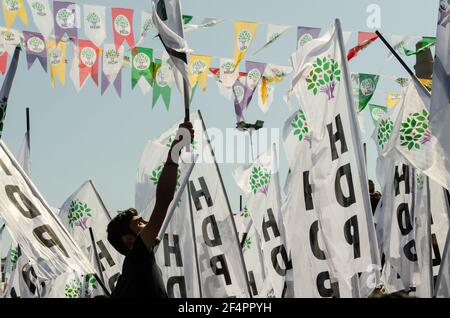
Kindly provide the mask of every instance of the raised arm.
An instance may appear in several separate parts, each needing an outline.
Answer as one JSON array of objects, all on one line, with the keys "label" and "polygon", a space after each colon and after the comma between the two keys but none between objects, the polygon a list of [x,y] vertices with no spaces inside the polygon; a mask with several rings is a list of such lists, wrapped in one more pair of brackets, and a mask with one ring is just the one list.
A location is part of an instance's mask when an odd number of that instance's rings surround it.
[{"label": "raised arm", "polygon": [[156,202],[152,214],[148,223],[140,233],[141,238],[146,246],[151,251],[153,249],[157,235],[158,235],[167,213],[168,207],[173,199],[177,183],[178,167],[178,161],[181,149],[193,140],[194,133],[191,122],[187,122],[180,125],[177,133],[177,137],[172,144],[168,154],[167,159],[160,176],[156,191]]}]

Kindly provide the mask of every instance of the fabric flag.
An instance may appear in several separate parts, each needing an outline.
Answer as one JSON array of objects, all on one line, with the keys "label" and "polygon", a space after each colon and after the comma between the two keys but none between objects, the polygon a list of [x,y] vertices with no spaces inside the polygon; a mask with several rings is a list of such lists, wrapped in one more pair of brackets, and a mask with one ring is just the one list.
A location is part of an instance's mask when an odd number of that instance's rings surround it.
[{"label": "fabric flag", "polygon": [[50,67],[51,84],[54,89],[55,85],[55,77],[59,78],[64,87],[65,82],[66,46],[66,42],[60,42],[56,45],[55,40],[47,40],[47,45],[48,59]]},{"label": "fabric flag", "polygon": [[321,28],[316,28],[299,26],[298,28],[297,26],[297,49],[301,48],[302,47],[307,43],[310,41],[319,37],[321,30]]},{"label": "fabric flag", "polygon": [[[145,85],[149,90],[152,83],[152,77],[151,66],[153,54],[153,50],[150,48],[146,48],[136,47],[137,54],[133,49],[132,54],[132,69],[131,76],[132,90],[138,82],[142,82],[142,85]],[[145,94],[146,90],[141,85],[141,88]]]},{"label": "fabric flag", "polygon": [[171,88],[169,85],[172,80],[173,82],[173,73],[171,69],[169,64],[165,63],[162,63],[160,59],[155,59],[153,66],[154,74],[153,89],[152,106],[153,108],[161,95],[165,106],[167,110],[169,109],[171,92]]},{"label": "fabric flag", "polygon": [[221,58],[219,61],[220,66],[219,75],[219,79],[222,84],[226,87],[231,87],[235,82],[239,75],[239,70],[238,68],[234,68],[233,60],[231,59]]},{"label": "fabric flag", "polygon": [[[392,46],[397,53],[400,54],[404,54],[404,50],[407,45],[413,41],[414,41],[414,37],[410,36],[398,35],[391,35],[390,43],[392,43]],[[388,59],[390,59],[394,56],[389,50],[388,55]]]},{"label": "fabric flag", "polygon": [[[189,78],[188,61],[187,54],[189,50],[186,40],[184,38],[184,32],[181,11],[181,5],[179,0],[152,0],[152,16],[153,22],[162,43],[170,57],[170,62],[174,70],[178,70],[174,74],[178,90],[184,94],[184,92],[191,92],[192,88],[190,87]],[[192,100],[190,96],[188,100]]]},{"label": "fabric flag", "polygon": [[[350,76],[347,69],[347,63],[342,42],[342,35],[339,23],[336,19],[335,26],[322,37],[308,42],[300,53],[296,51],[298,64],[294,64],[295,73],[290,90],[295,92],[309,122],[312,135],[311,147],[312,165],[310,182],[314,185],[315,206],[323,235],[326,256],[330,267],[330,275],[339,281],[343,288],[351,287],[351,295],[340,295],[344,297],[358,297],[366,295],[376,286],[380,264],[371,208],[360,132],[353,100],[351,93]],[[358,273],[363,273],[359,279]]]},{"label": "fabric flag", "polygon": [[267,28],[266,43],[261,47],[254,52],[253,55],[255,55],[265,49],[272,44],[281,37],[281,35],[285,33],[290,27],[290,26],[281,25],[269,24],[268,23]]},{"label": "fabric flag", "polygon": [[234,68],[237,68],[240,63],[243,59],[255,36],[258,26],[258,22],[252,22],[236,21],[234,25]]},{"label": "fabric flag", "polygon": [[87,298],[92,298],[98,295],[102,295],[103,293],[101,288],[99,284],[96,280],[93,274],[83,274],[79,272],[75,271],[68,271],[48,283],[49,287],[45,298],[62,298],[66,299]]},{"label": "fabric flag", "polygon": [[191,54],[189,60],[189,81],[192,88],[198,83],[202,90],[205,91],[207,83],[207,77],[209,72],[209,68],[211,64],[212,57],[204,55],[197,55]]},{"label": "fabric flag", "polygon": [[[112,291],[122,269],[123,256],[116,251],[109,243],[107,239],[107,234],[105,230],[111,218],[101,198],[90,179],[81,185],[62,205],[60,209],[59,216],[61,222],[72,236],[77,244],[84,252],[88,258],[94,250],[89,229],[91,227],[94,234],[98,256],[102,273],[97,270],[99,277],[104,277],[106,285]],[[91,262],[93,264],[97,263],[95,253]]]},{"label": "fabric flag", "polygon": [[30,69],[35,60],[38,59],[43,68],[47,73],[47,53],[45,41],[43,35],[39,33],[23,31],[26,49],[26,53],[28,69]]},{"label": "fabric flag", "polygon": [[244,97],[243,105],[243,109],[248,107],[253,96],[255,90],[257,86],[260,82],[264,73],[266,67],[266,63],[254,62],[250,61],[246,61],[245,63],[247,75],[246,76],[246,94]]},{"label": "fabric flag", "polygon": [[152,14],[151,12],[141,11],[141,27],[140,36],[137,42],[136,41],[136,46],[139,46],[145,39],[148,34],[155,28],[153,24],[152,18]]},{"label": "fabric flag", "polygon": [[12,29],[11,28],[16,17],[17,16],[21,19],[25,26],[28,26],[28,16],[24,5],[23,0],[2,0],[5,23],[5,24],[8,29]]},{"label": "fabric flag", "polygon": [[377,105],[373,104],[369,104],[369,111],[374,125],[376,125],[379,120],[388,112],[388,110],[386,106]]},{"label": "fabric flag", "polygon": [[409,49],[405,47],[403,47],[404,53],[407,57],[408,56],[416,55],[426,49],[435,45],[436,43],[436,38],[434,37],[422,37],[418,44],[418,48],[414,49]]},{"label": "fabric flag", "polygon": [[350,50],[347,55],[347,57],[348,61],[349,61],[356,56],[363,50],[372,43],[378,39],[378,35],[376,33],[366,32],[358,32],[358,45]]},{"label": "fabric flag", "polygon": [[72,42],[76,44],[78,37],[78,29],[80,26],[80,10],[79,5],[71,2],[53,1],[53,13],[54,19],[55,39],[58,44],[64,35],[67,35]]},{"label": "fabric flag", "polygon": [[262,83],[258,85],[258,104],[262,112],[266,113],[269,109],[273,101],[275,89],[276,88],[272,85],[263,85]]},{"label": "fabric flag", "polygon": [[31,178],[31,162],[30,153],[29,136],[29,132],[26,132],[18,152],[17,160],[20,165],[25,173]]},{"label": "fabric flag", "polygon": [[121,96],[121,78],[122,68],[124,61],[124,48],[122,45],[117,51],[114,44],[104,44],[102,52],[102,75],[101,94],[103,95],[110,83],[114,83],[113,84],[118,95]]},{"label": "fabric flag", "polygon": [[184,32],[188,32],[190,31],[202,29],[212,27],[224,21],[223,19],[211,18],[206,18],[208,17],[204,18],[200,24],[191,24],[193,23],[187,24],[185,22],[184,27]]},{"label": "fabric flag", "polygon": [[[330,270],[324,250],[324,242],[317,212],[315,208],[318,204],[312,191],[311,178],[312,161],[311,144],[311,132],[309,123],[303,111],[299,109],[286,120],[283,130],[283,143],[290,171],[285,185],[286,193],[286,199],[283,204],[282,211],[287,237],[287,242],[290,247],[292,262],[294,282],[302,282],[294,284],[294,297],[310,298],[329,297],[340,297],[339,283],[333,280],[330,274]],[[298,213],[299,209],[306,213]]]},{"label": "fabric flag", "polygon": [[289,257],[290,252],[286,243],[286,234],[283,219],[281,212],[281,197],[278,176],[278,170],[275,147],[259,156],[253,163],[247,166],[240,167],[234,171],[233,176],[237,184],[247,196],[247,207],[254,224],[256,230],[261,239],[261,246],[263,251],[264,261],[267,268],[267,276],[270,281],[273,288],[275,297],[279,298],[283,296],[283,291],[286,279],[287,272],[292,269],[292,263]]},{"label": "fabric flag", "polygon": [[119,48],[125,40],[130,48],[134,49],[135,45],[134,33],[133,28],[133,15],[134,11],[133,9],[117,8],[112,8],[112,22],[113,26],[114,42],[116,46],[116,49],[120,49]]},{"label": "fabric flag", "polygon": [[79,72],[80,86],[84,85],[85,81],[90,74],[95,84],[98,86],[99,50],[100,51],[98,47],[94,43],[89,40],[84,40],[78,39],[79,68]]},{"label": "fabric flag", "polygon": [[411,79],[409,78],[404,78],[398,77],[400,78],[395,79],[396,83],[397,83],[402,87],[407,87],[411,81]]},{"label": "fabric flag", "polygon": [[378,75],[359,73],[359,97],[358,112],[361,112],[366,107],[368,103],[374,95],[379,78],[379,75]]},{"label": "fabric flag", "polygon": [[237,79],[233,85],[232,89],[234,98],[234,106],[236,117],[237,122],[243,121],[244,119],[243,111],[245,107],[245,97],[247,94],[248,87],[244,84],[242,79]]},{"label": "fabric flag", "polygon": [[1,27],[0,28],[0,32],[1,40],[6,51],[7,51],[9,55],[13,55],[15,49],[21,42],[23,37],[22,32],[12,29],[9,30],[5,28]]},{"label": "fabric flag", "polygon": [[54,23],[48,0],[27,0],[32,14],[33,19],[40,33],[41,33],[47,38],[49,37],[54,27]]},{"label": "fabric flag", "polygon": [[1,188],[6,190],[2,195],[0,213],[13,238],[21,247],[24,254],[34,262],[37,277],[44,279],[53,279],[71,269],[85,273],[94,273],[93,269],[86,257],[51,210],[36,188],[23,171],[4,143],[0,141],[0,159],[2,163],[2,172],[6,177],[0,179],[3,184]]},{"label": "fabric flag", "polygon": [[389,92],[386,98],[386,103],[389,108],[394,108],[398,103],[401,99],[402,95],[399,93]]},{"label": "fabric flag", "polygon": [[98,48],[102,45],[106,37],[106,17],[105,10],[106,8],[102,6],[98,6],[88,5],[85,4],[83,7],[84,19],[84,27],[85,33],[89,40],[91,40]]},{"label": "fabric flag", "polygon": [[[248,207],[244,207],[243,211],[234,215],[235,222],[243,255],[248,273],[249,281],[253,298],[268,298],[268,294],[264,292],[265,287],[264,283],[268,280],[261,247],[261,240],[256,230],[247,208]],[[270,282],[267,282],[271,287]]]},{"label": "fabric flag", "polygon": [[3,82],[2,86],[0,90],[0,139],[2,134],[4,126],[6,115],[8,100],[10,92],[17,68],[21,48],[17,47],[12,58],[8,71]]}]

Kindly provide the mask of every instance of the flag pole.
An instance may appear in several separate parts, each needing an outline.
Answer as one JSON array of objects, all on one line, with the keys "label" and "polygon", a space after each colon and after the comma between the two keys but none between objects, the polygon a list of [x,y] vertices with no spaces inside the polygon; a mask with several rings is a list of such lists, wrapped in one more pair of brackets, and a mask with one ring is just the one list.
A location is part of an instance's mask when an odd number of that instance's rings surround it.
[{"label": "flag pole", "polygon": [[375,32],[384,44],[396,58],[403,67],[409,74],[413,79],[426,93],[426,94],[431,95],[430,91],[424,86],[413,72],[400,56],[379,31],[378,30]]},{"label": "flag pole", "polygon": [[26,122],[27,136],[27,140],[28,146],[31,152],[30,134],[30,120],[29,107],[27,107],[26,110]]},{"label": "flag pole", "polygon": [[244,259],[238,236],[235,222],[228,196],[226,192],[222,177],[211,143],[210,139],[207,132],[205,123],[201,114],[200,110],[197,110],[198,114],[202,124],[202,127],[206,136],[207,142],[210,148],[212,157],[213,157],[215,166],[219,177],[220,183],[224,193],[227,205],[230,215],[230,217],[234,232],[237,245],[239,252],[240,260],[243,269],[249,296],[251,298],[253,298],[249,281],[248,277],[248,273]]},{"label": "flag pole", "polygon": [[102,288],[108,297],[112,296],[111,295],[104,284],[104,279],[101,268],[101,265],[97,251],[94,235],[92,228],[93,227],[89,227],[89,231],[92,245],[94,250],[95,258],[97,265],[99,273],[99,275],[96,273],[94,273],[94,275],[96,279],[99,283]]}]

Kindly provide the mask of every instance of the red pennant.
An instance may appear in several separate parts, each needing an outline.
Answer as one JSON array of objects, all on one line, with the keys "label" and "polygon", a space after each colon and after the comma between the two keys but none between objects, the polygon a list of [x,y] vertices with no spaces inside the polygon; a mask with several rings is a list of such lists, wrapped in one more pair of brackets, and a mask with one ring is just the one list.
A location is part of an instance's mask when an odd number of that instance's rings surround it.
[{"label": "red pennant", "polygon": [[2,75],[5,75],[7,66],[7,60],[8,54],[6,51],[0,55],[0,71]]},{"label": "red pennant", "polygon": [[378,39],[378,35],[376,33],[368,32],[358,32],[358,44],[355,48],[350,49],[347,55],[347,60],[349,61],[353,58],[358,55],[358,53],[364,49],[372,43]]},{"label": "red pennant", "polygon": [[100,54],[100,50],[92,41],[88,40],[83,40],[79,39],[78,42],[79,72],[80,86],[82,86],[89,75],[90,75],[97,86],[98,86],[98,69]]},{"label": "red pennant", "polygon": [[117,8],[112,8],[112,22],[114,38],[114,42],[116,46],[117,51],[125,40],[128,43],[129,47],[135,49],[135,42],[133,28],[133,9]]}]

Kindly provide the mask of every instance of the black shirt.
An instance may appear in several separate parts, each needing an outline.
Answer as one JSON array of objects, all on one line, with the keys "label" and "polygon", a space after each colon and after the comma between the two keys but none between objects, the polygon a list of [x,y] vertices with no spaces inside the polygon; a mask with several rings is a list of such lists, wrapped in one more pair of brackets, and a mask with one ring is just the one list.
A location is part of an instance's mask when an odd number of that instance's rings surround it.
[{"label": "black shirt", "polygon": [[124,260],[122,271],[112,295],[113,298],[167,298],[167,295],[162,278],[161,271],[155,260],[154,253],[148,251],[140,236],[138,236],[132,250],[127,255]]}]

